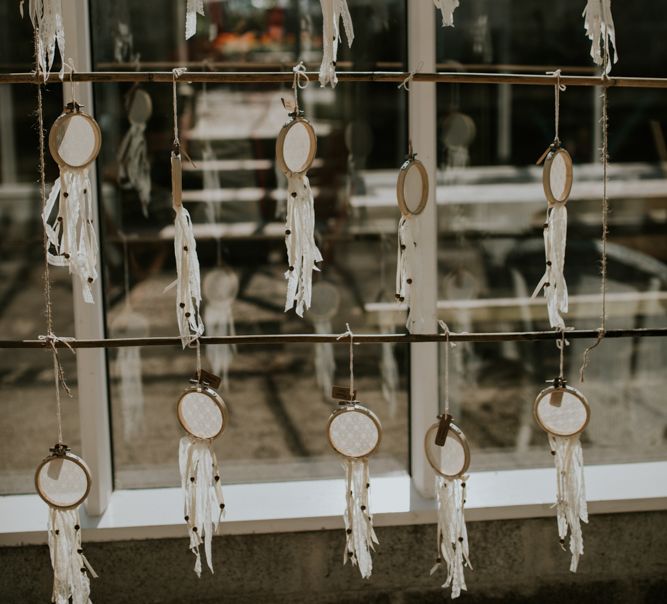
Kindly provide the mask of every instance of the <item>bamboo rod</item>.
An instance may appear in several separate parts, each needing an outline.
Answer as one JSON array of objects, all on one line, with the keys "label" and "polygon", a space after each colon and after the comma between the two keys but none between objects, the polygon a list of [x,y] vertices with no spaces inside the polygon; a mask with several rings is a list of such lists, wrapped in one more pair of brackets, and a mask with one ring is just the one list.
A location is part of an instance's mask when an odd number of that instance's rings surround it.
[{"label": "bamboo rod", "polygon": [[[555,80],[554,76],[545,75],[510,73],[501,74],[488,73],[437,72],[439,73],[417,73],[413,75],[413,82],[429,82],[459,84],[509,84],[554,86]],[[184,82],[240,84],[268,84],[291,83],[293,79],[292,71],[276,72],[209,72],[193,71],[184,73],[179,79]],[[658,89],[667,89],[667,78],[616,77],[604,78],[589,76],[568,76],[562,75],[559,80],[563,85],[586,87],[602,86],[623,88]],[[76,72],[71,76],[74,81],[99,83],[110,82],[121,82],[132,83],[141,82],[172,83],[173,75],[171,71],[139,71],[133,72],[99,71],[97,72]],[[381,71],[357,72],[343,71],[336,73],[340,82],[365,82],[400,83],[412,74],[404,72]],[[44,80],[33,72],[0,74],[0,84],[41,84]],[[48,79],[48,83],[57,83],[61,81],[58,74],[52,73]],[[308,72],[308,78],[315,83],[318,77],[317,72]],[[69,73],[65,79],[70,80]]]},{"label": "bamboo rod", "polygon": [[[200,338],[201,344],[274,345],[282,344],[349,343],[349,336],[342,337],[338,334],[276,334],[274,335],[241,335],[220,337],[214,336],[204,336]],[[56,346],[60,348],[111,348],[161,346],[181,346],[181,339],[177,337],[137,338],[57,341]],[[555,340],[561,337],[560,331],[532,331],[526,332],[454,333],[449,334],[449,342],[476,342],[535,341]],[[354,342],[360,344],[445,342],[448,338],[443,334],[354,334]],[[605,338],[650,337],[667,337],[667,328],[608,329],[605,333]],[[45,348],[51,345],[41,340],[0,340],[0,349],[26,349]],[[573,330],[565,332],[567,339],[597,339],[598,330]]]}]

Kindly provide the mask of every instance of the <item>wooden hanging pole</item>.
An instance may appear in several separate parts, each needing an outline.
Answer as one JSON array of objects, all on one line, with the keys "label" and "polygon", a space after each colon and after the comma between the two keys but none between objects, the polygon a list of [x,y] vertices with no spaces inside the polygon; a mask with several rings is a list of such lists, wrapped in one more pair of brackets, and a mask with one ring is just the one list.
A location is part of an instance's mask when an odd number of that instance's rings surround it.
[{"label": "wooden hanging pole", "polygon": [[[469,333],[430,334],[354,334],[354,343],[359,344],[447,342],[479,342],[532,341],[553,341],[562,337],[560,331],[513,332]],[[350,340],[349,336],[342,337],[338,334],[277,334],[271,335],[204,336],[200,338],[202,344],[271,345],[303,343],[314,344],[318,343],[349,344]],[[181,339],[177,337],[149,337],[147,338],[132,338],[81,340],[64,338],[53,343],[57,348],[112,348],[158,346],[181,346]],[[667,337],[667,328],[608,329],[605,333],[605,338]],[[43,348],[52,344],[41,340],[0,340],[0,349]],[[598,337],[598,330],[567,330],[567,339],[594,339]]]},{"label": "wooden hanging pole", "polygon": [[[411,82],[429,82],[459,84],[508,84],[553,86],[553,76],[536,74],[506,73],[462,73],[458,72],[416,73],[385,71],[372,71],[364,72],[343,71],[336,73],[340,82],[359,82],[400,83],[411,77]],[[240,84],[268,84],[291,83],[293,79],[293,72],[202,72],[188,71],[187,82],[201,83]],[[79,72],[72,74],[73,81],[98,83],[113,82],[135,83],[139,82],[172,83],[173,75],[171,71],[99,71],[97,72]],[[567,86],[594,87],[645,88],[663,89],[667,88],[667,78],[616,77],[603,79],[593,76],[571,76],[561,75],[560,80],[561,84]],[[43,78],[34,72],[0,74],[0,84],[36,84],[43,82]],[[52,73],[47,80],[48,83],[61,83],[58,74]],[[305,73],[309,80],[317,81],[317,72],[310,71]]]}]

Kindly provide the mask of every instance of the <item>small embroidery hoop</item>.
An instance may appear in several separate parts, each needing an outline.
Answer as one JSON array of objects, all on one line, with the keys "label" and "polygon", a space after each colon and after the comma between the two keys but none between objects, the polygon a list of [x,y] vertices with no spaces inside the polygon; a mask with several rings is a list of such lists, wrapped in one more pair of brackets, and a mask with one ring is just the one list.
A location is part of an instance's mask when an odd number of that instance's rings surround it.
[{"label": "small embroidery hoop", "polygon": [[[75,102],[71,102],[66,106],[65,110],[56,120],[52,126],[49,135],[49,149],[52,156],[59,166],[74,169],[81,169],[85,168],[94,162],[100,152],[101,144],[101,131],[97,122],[89,115],[81,110],[81,105]],[[92,146],[86,155],[81,159],[72,163],[66,160],[61,154],[61,147],[70,126],[75,123],[71,120],[83,120],[89,126],[92,133]],[[79,133],[74,133],[77,142],[81,140]]]},{"label": "small embroidery hoop", "polygon": [[[317,152],[317,138],[313,127],[308,120],[295,112],[290,114],[291,120],[282,127],[278,135],[276,142],[276,160],[282,172],[288,177],[304,175],[309,169],[313,162]],[[285,145],[288,141],[288,134],[296,127],[304,128],[308,137],[310,146],[305,159],[301,166],[293,170],[287,165],[284,149]]]},{"label": "small embroidery hoop", "polygon": [[[567,203],[570,196],[573,180],[573,163],[570,155],[566,149],[560,146],[560,142],[556,140],[549,148],[544,161],[543,174],[543,187],[546,198],[550,206]],[[562,194],[559,199],[554,194],[551,182],[551,175],[554,162],[557,158],[561,159],[565,167],[565,181]]]},{"label": "small embroidery hoop", "polygon": [[[211,388],[207,382],[203,380],[199,382],[194,381],[193,385],[185,390],[181,395],[177,403],[177,414],[179,422],[183,429],[190,435],[201,440],[214,440],[223,433],[229,422],[229,411],[223,399],[216,391]],[[187,417],[188,411],[184,406],[188,398],[192,398],[192,395],[203,395],[208,401],[200,396],[193,400],[203,401],[195,404],[200,405],[205,404],[209,409],[218,414],[220,427],[215,432],[211,431],[207,432],[199,431],[194,427],[189,424]]]},{"label": "small embroidery hoop", "polygon": [[[421,161],[417,159],[417,154],[413,153],[411,144],[410,147],[407,160],[401,165],[397,182],[397,197],[398,205],[402,215],[407,218],[421,214],[425,208],[428,202],[429,188],[429,183],[428,174],[425,167]],[[406,196],[405,186],[408,174],[411,170],[416,170],[421,180],[421,196],[416,208],[412,209],[408,203]]]},{"label": "small embroidery hoop", "polygon": [[[57,443],[51,450],[51,454],[42,460],[36,469],[34,479],[35,488],[40,498],[50,506],[54,508],[65,510],[77,508],[87,497],[90,491],[92,483],[92,479],[90,470],[82,458],[70,452],[69,448],[61,443]],[[70,475],[73,470],[79,474],[79,480],[85,479],[85,487],[70,501],[65,502],[59,501],[52,495],[47,492],[47,485],[43,482],[42,477],[43,471],[53,463],[59,461],[64,465],[66,463],[70,465]],[[48,468],[46,471],[48,477]]]},{"label": "small embroidery hoop", "polygon": [[[586,398],[579,390],[567,385],[565,381],[557,377],[552,385],[541,391],[538,395],[533,406],[533,415],[536,422],[541,429],[552,435],[562,437],[569,437],[574,436],[583,432],[589,423],[591,414],[590,406]],[[576,429],[563,430],[553,426],[549,427],[544,416],[540,411],[541,405],[544,404],[554,407],[562,408],[562,404],[565,397],[564,395],[569,395],[571,402],[572,398],[580,404],[584,412],[584,419],[577,425]],[[561,394],[561,399],[557,405],[546,399],[554,394]]]},{"label": "small embroidery hoop", "polygon": [[[378,450],[382,439],[382,427],[378,417],[371,411],[356,401],[349,402],[341,402],[338,408],[333,411],[328,420],[327,425],[327,438],[330,445],[334,451],[340,455],[349,459],[363,459],[368,457]],[[353,451],[350,449],[344,449],[343,443],[335,443],[336,435],[331,432],[335,430],[335,424],[343,418],[349,419],[354,415],[358,416],[357,422],[364,422],[367,426],[369,419],[375,427],[377,436],[373,446],[367,446],[361,451]]]},{"label": "small embroidery hoop", "polygon": [[444,447],[446,447],[448,442],[456,442],[463,451],[463,463],[459,472],[450,474],[443,470],[441,463],[442,461],[433,458],[433,450],[435,446],[440,454],[443,448],[434,443],[440,427],[442,420],[432,424],[425,434],[424,447],[426,458],[429,464],[437,474],[445,478],[452,479],[462,477],[467,471],[470,465],[471,455],[468,441],[461,429],[453,423],[449,423]]},{"label": "small embroidery hoop", "polygon": [[477,129],[474,120],[468,115],[454,109],[445,119],[442,124],[443,132],[442,137],[442,141],[447,148],[451,148],[462,147],[468,149],[476,137]]}]

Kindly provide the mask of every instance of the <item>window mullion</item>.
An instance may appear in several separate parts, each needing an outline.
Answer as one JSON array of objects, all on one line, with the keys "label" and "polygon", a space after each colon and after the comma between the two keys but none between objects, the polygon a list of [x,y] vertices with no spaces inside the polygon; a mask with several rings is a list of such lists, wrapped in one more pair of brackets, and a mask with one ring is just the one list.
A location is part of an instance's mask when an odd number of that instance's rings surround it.
[{"label": "window mullion", "polygon": [[[78,392],[82,455],[90,468],[93,476],[92,487],[86,502],[86,510],[89,515],[100,515],[105,511],[112,494],[112,463],[107,378],[107,366],[105,349],[82,349],[77,355]],[[73,0],[63,3],[63,18],[66,41],[66,58],[71,58],[77,71],[90,71],[92,66],[90,19],[88,0]],[[73,278],[73,294],[75,337],[79,339],[95,339],[105,337],[101,260],[97,270],[101,277],[92,285],[95,304],[88,304],[83,301],[81,287],[77,278]],[[76,87],[76,100],[85,107],[87,112],[94,116],[92,83],[78,83]],[[97,177],[96,168],[94,164],[90,170],[93,200],[93,216],[98,242],[100,237]],[[71,86],[66,82],[63,88],[65,102],[71,101]]]}]

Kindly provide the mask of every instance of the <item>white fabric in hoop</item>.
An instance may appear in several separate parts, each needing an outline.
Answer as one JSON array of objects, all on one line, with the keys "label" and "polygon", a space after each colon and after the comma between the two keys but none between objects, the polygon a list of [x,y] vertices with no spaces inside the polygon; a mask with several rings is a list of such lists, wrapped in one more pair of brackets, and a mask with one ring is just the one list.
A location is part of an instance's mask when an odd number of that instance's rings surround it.
[{"label": "white fabric in hoop", "polygon": [[322,87],[329,85],[335,87],[338,81],[336,74],[336,66],[338,51],[338,46],[341,40],[341,28],[340,23],[342,19],[349,47],[351,47],[354,39],[354,31],[350,11],[346,0],[320,0],[323,16],[323,56],[319,76],[319,80]]},{"label": "white fabric in hoop", "polygon": [[41,467],[37,476],[37,485],[40,493],[52,506],[65,508],[77,505],[86,495],[89,485],[89,478],[85,471],[78,463],[66,457],[54,457],[48,461]]},{"label": "white fabric in hoop", "polygon": [[183,395],[179,404],[179,412],[184,428],[192,435],[200,439],[211,439],[218,435],[222,429],[224,420],[223,414],[218,404],[209,395],[199,392],[189,392]]},{"label": "white fabric in hoop", "polygon": [[369,455],[377,447],[380,437],[378,428],[374,421],[367,415],[359,411],[352,410],[340,413],[333,418],[329,427],[329,437],[332,445],[338,452],[347,457],[354,458],[360,458]]},{"label": "white fabric in hoop", "polygon": [[[535,412],[539,421],[544,429],[554,435],[567,437],[579,433],[585,426],[588,420],[588,411],[584,403],[575,395],[566,391],[557,391],[540,399],[536,405]],[[558,397],[557,404],[551,404],[554,396]]]}]

